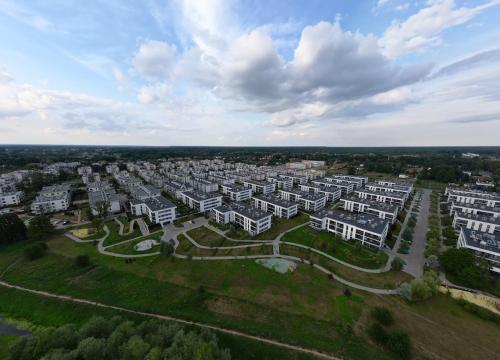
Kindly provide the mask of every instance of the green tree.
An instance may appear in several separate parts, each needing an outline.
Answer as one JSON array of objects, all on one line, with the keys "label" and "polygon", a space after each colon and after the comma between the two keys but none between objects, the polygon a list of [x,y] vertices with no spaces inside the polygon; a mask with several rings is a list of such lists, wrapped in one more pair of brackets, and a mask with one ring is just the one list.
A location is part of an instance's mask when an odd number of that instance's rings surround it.
[{"label": "green tree", "polygon": [[0,216],[0,244],[4,244],[11,243],[24,240],[27,238],[27,230],[25,225],[23,221],[15,214],[5,214]]},{"label": "green tree", "polygon": [[393,353],[400,359],[411,359],[411,341],[409,335],[405,332],[401,330],[396,330],[389,333],[387,338],[387,342],[386,344],[388,349]]},{"label": "green tree", "polygon": [[404,267],[406,264],[406,262],[402,259],[398,257],[396,257],[392,260],[391,265],[391,270],[396,271],[401,271]]},{"label": "green tree", "polygon": [[88,360],[105,359],[105,354],[106,344],[104,339],[98,339],[91,337],[82,340],[79,344],[77,349],[79,354],[83,360]]},{"label": "green tree", "polygon": [[394,318],[392,312],[388,309],[384,307],[375,307],[370,312],[371,316],[381,324],[385,326],[389,326],[393,324],[394,322]]},{"label": "green tree", "polygon": [[54,226],[50,222],[49,218],[44,215],[40,215],[31,219],[28,226],[27,231],[28,239],[36,241],[41,241],[45,240],[52,234],[54,230]]},{"label": "green tree", "polygon": [[172,244],[168,241],[169,242],[162,241],[160,247],[160,253],[166,256],[171,256],[174,252],[174,248]]},{"label": "green tree", "polygon": [[24,251],[24,255],[26,259],[31,261],[34,260],[38,259],[44,256],[46,252],[47,248],[46,244],[42,242],[37,242],[39,243],[32,244],[25,248]]}]

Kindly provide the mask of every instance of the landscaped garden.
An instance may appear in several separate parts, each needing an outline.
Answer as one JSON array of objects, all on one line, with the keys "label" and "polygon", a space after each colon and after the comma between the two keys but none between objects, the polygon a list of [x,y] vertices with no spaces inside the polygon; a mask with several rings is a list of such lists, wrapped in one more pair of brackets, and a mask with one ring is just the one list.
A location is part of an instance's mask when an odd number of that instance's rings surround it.
[{"label": "landscaped garden", "polygon": [[319,232],[312,229],[308,226],[304,226],[290,232],[283,236],[282,241],[295,243],[305,245],[321,251],[341,260],[356,266],[372,269],[384,267],[388,259],[387,254],[382,251],[376,252],[362,247],[362,244],[346,241],[333,234],[325,232]]}]

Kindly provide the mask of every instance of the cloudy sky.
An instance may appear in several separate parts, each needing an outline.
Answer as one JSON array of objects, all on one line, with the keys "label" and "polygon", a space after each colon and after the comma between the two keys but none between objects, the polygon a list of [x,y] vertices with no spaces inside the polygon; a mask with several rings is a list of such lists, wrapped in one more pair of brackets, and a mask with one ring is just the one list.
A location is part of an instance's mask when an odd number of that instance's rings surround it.
[{"label": "cloudy sky", "polygon": [[373,146],[438,145],[500,145],[500,0],[358,0],[171,0],[29,0],[0,0],[0,143],[68,144],[200,145],[280,145]]}]

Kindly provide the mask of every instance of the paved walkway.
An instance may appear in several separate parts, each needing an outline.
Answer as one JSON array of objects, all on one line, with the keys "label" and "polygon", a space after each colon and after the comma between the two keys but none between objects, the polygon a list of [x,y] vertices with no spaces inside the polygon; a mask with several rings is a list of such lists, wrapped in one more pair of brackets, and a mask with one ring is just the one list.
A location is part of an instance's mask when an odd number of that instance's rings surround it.
[{"label": "paved walkway", "polygon": [[406,272],[417,278],[421,277],[423,275],[423,271],[425,264],[425,258],[424,254],[426,245],[426,238],[428,227],[428,222],[430,203],[430,198],[431,190],[427,189],[423,189],[422,198],[417,223],[414,230],[413,242],[410,248],[409,254],[398,254],[406,263],[404,270]]},{"label": "paved walkway", "polygon": [[137,218],[136,220],[139,227],[143,236],[149,235],[150,231],[149,232],[149,228],[145,222],[142,218]]},{"label": "paved walkway", "polygon": [[247,334],[242,332],[208,324],[159,314],[137,311],[122,307],[101,303],[96,301],[52,293],[14,285],[0,280],[0,286],[10,288],[48,298],[54,298],[60,300],[87,305],[111,309],[119,311],[167,321],[171,321],[186,325],[209,329],[214,331],[252,340],[286,349],[303,353],[326,359],[338,359],[331,355],[316,350],[304,348],[299,346],[289,344],[274,340],[257,336]]}]

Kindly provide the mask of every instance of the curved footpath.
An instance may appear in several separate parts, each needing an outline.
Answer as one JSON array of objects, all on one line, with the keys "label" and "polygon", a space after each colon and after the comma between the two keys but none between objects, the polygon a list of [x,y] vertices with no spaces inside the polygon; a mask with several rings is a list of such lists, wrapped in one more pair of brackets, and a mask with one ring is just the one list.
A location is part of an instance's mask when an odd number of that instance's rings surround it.
[{"label": "curved footpath", "polygon": [[119,306],[109,305],[90,300],[63,295],[56,294],[44,291],[31,289],[15,285],[0,280],[0,286],[9,288],[49,298],[53,298],[65,301],[105,308],[148,317],[175,322],[186,325],[209,329],[214,331],[252,340],[286,349],[303,353],[326,359],[340,359],[328,354],[319,351],[285,343],[278,341],[247,334],[242,332],[221,327],[207,324],[159,314],[137,311]]}]

